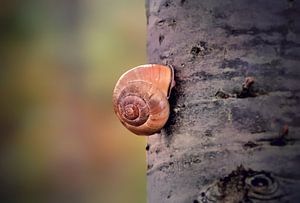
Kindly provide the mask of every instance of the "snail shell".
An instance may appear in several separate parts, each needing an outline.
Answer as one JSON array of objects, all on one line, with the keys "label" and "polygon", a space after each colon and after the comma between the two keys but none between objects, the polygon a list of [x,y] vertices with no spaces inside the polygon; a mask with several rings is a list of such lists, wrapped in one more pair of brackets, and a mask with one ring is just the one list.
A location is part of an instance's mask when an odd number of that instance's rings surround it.
[{"label": "snail shell", "polygon": [[169,104],[168,99],[170,95],[170,92],[175,83],[174,80],[174,72],[172,67],[154,64],[148,64],[136,67],[126,72],[121,76],[116,85],[113,94],[113,104],[115,113],[123,125],[132,132],[138,135],[150,135],[160,131],[167,121],[169,116]]}]

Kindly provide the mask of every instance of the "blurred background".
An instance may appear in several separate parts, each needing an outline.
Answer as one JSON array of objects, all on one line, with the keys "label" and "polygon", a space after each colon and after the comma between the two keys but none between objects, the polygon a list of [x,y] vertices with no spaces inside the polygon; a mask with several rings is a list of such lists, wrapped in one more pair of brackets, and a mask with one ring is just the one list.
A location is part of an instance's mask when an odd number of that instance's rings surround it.
[{"label": "blurred background", "polygon": [[121,74],[132,67],[146,62],[146,20],[143,0],[125,0],[119,1],[101,0],[0,0],[0,7],[0,139],[0,203],[12,202],[33,203],[38,202],[69,203],[114,203],[118,202],[139,203],[146,202],[146,163],[145,152],[146,138],[133,135],[122,126],[113,113],[111,101],[112,91],[116,82]]}]

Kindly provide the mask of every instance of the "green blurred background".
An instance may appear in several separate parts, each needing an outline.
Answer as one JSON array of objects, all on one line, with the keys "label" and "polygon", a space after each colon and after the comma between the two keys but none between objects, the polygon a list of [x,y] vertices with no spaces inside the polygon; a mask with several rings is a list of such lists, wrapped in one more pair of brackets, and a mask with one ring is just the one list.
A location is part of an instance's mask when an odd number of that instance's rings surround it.
[{"label": "green blurred background", "polygon": [[112,91],[119,76],[125,71],[132,67],[146,62],[146,20],[143,0],[125,0],[119,1],[100,0],[0,0],[0,113],[0,203],[13,202],[94,203],[114,203],[118,202],[139,203],[146,202],[146,163],[145,152],[146,138],[136,136],[126,130],[119,122],[113,113],[111,101]]}]

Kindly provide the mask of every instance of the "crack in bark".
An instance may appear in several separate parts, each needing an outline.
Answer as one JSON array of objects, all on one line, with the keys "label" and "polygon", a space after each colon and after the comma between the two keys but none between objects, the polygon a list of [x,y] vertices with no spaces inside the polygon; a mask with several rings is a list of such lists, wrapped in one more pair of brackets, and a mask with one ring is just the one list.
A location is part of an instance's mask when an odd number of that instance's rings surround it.
[{"label": "crack in bark", "polygon": [[267,29],[260,29],[254,26],[248,29],[237,29],[227,24],[223,26],[220,27],[226,31],[228,37],[230,36],[249,35],[255,35],[262,34],[271,35],[275,33],[279,33],[284,36],[287,35],[288,31],[288,26],[284,24],[279,26],[272,26]]}]

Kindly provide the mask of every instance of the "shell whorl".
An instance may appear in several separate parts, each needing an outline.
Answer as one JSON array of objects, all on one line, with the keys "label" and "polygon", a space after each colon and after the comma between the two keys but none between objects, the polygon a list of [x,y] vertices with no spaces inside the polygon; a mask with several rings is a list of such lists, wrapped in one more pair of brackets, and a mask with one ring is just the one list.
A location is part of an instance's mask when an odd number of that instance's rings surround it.
[{"label": "shell whorl", "polygon": [[[161,130],[167,121],[169,116],[169,109],[168,96],[172,83],[172,73],[169,67],[164,66],[157,68],[154,70],[148,67],[142,66],[125,73],[120,79],[115,88],[113,97],[114,111],[124,126],[135,134],[142,135],[150,135]],[[163,71],[159,69],[164,68]],[[156,77],[155,74],[159,74]],[[162,80],[168,80],[166,81],[160,81]]]},{"label": "shell whorl", "polygon": [[130,125],[135,126],[139,126],[145,123],[149,117],[150,110],[148,105],[147,104],[147,100],[150,99],[146,96],[148,95],[143,95],[143,88],[136,86],[139,84],[132,84],[129,86],[124,88],[121,92],[117,100],[117,110],[122,122],[128,123]]},{"label": "shell whorl", "polygon": [[158,131],[163,127],[166,122],[168,118],[169,112],[169,104],[167,99],[161,91],[151,84],[145,82],[139,81],[135,81],[123,89],[117,98],[115,110],[117,114],[123,125],[136,134],[140,134],[149,135],[154,133]]}]

